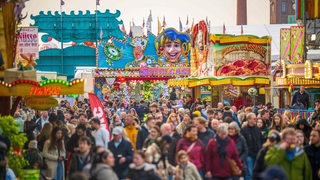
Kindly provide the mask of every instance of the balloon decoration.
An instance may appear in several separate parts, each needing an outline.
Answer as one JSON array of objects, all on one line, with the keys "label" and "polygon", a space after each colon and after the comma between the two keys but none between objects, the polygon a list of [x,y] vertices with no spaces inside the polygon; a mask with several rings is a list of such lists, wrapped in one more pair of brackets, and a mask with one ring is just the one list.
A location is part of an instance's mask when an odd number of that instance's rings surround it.
[{"label": "balloon decoration", "polygon": [[257,96],[258,92],[256,88],[254,87],[252,87],[248,89],[248,94],[252,97]]}]

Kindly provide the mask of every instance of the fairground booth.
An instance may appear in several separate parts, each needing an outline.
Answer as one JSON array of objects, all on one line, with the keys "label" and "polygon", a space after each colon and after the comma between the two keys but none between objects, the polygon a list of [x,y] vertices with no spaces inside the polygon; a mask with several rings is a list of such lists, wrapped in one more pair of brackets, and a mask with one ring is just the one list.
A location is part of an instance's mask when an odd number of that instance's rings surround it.
[{"label": "fairground booth", "polygon": [[[319,89],[320,87],[320,63],[317,63],[312,60],[306,60],[304,55],[305,53],[304,38],[305,30],[303,26],[294,26],[290,28],[285,28],[281,29],[280,51],[281,65],[276,71],[274,80],[275,79],[277,90],[279,106],[281,108],[286,108],[291,105],[291,100],[294,93],[298,91],[301,85],[305,87],[306,91],[309,95],[309,108],[311,111],[316,99],[320,99]],[[306,117],[310,115],[311,112],[307,111]]]},{"label": "fairground booth", "polygon": [[[125,36],[125,40],[120,40],[113,37],[107,42],[103,41],[99,42],[98,47],[97,64],[97,68],[93,70],[95,80],[94,87],[95,94],[102,100],[112,99],[116,97],[129,99],[132,98],[139,100],[145,99],[150,100],[158,100],[163,97],[169,97],[169,87],[167,81],[173,78],[184,78],[190,76],[190,58],[191,38],[188,33],[180,32],[172,28],[162,29],[158,36],[148,32],[146,37],[143,32],[143,28],[135,26],[131,31],[129,36]],[[180,90],[180,93],[184,93],[186,89]]]},{"label": "fairground booth", "polygon": [[226,34],[208,34],[206,23],[201,21],[192,28],[191,67],[191,76],[187,78],[178,78],[169,80],[169,86],[185,86],[193,89],[194,97],[200,97],[202,100],[211,101],[214,106],[219,102],[237,106],[244,105],[249,106],[254,104],[258,101],[264,103],[270,101],[270,97],[265,95],[270,91],[270,46],[271,38],[267,36],[263,37],[259,37],[251,35],[243,35],[237,36]]}]

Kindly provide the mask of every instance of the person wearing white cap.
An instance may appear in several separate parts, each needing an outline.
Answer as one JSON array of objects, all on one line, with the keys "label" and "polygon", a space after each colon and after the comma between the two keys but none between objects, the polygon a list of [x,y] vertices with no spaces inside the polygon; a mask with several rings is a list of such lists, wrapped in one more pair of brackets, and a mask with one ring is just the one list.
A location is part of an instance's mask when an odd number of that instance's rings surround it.
[{"label": "person wearing white cap", "polygon": [[134,150],[131,144],[127,139],[123,137],[124,131],[125,130],[121,127],[118,126],[113,129],[112,133],[113,137],[113,140],[108,143],[108,147],[110,151],[114,154],[115,159],[115,163],[114,170],[117,175],[120,179],[125,179],[128,173],[128,168],[130,163],[132,163],[133,155]]}]

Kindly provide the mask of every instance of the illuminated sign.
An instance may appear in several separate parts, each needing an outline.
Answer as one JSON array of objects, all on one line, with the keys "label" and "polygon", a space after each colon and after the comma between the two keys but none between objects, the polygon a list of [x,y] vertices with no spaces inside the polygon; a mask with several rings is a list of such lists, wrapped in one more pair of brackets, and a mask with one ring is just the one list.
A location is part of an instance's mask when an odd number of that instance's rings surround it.
[{"label": "illuminated sign", "polygon": [[27,97],[25,100],[26,105],[36,110],[47,110],[51,108],[52,107],[56,107],[58,105],[58,101],[55,99],[51,97],[47,97],[43,96],[44,97]]},{"label": "illuminated sign", "polygon": [[47,96],[56,95],[60,95],[61,89],[60,87],[40,87],[32,86],[29,95],[32,96]]},{"label": "illuminated sign", "polygon": [[190,68],[186,67],[159,67],[155,68],[145,67],[141,67],[140,71],[140,75],[143,76],[189,76],[190,74]]}]

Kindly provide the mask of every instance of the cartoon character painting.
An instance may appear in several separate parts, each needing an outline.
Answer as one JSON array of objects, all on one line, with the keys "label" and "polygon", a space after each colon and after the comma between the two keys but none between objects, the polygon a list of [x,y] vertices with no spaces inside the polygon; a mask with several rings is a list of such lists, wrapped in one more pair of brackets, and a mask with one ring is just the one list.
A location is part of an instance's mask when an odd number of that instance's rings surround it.
[{"label": "cartoon character painting", "polygon": [[188,58],[190,47],[191,49],[190,36],[187,34],[178,32],[174,29],[168,28],[170,29],[165,29],[157,38],[155,41],[155,45],[157,52],[157,53],[160,57],[159,58],[158,63],[163,66],[187,66],[189,62]]},{"label": "cartoon character painting", "polygon": [[145,37],[134,37],[130,43],[130,45],[134,47],[133,51],[134,61],[126,64],[126,67],[134,67],[149,66],[153,67],[155,59],[151,56],[146,56],[143,51],[145,50],[148,42],[148,39]]},{"label": "cartoon character painting", "polygon": [[197,24],[194,27],[192,31],[192,37],[194,37],[192,40],[192,50],[191,52],[195,54],[192,54],[194,64],[193,64],[197,70],[197,75],[201,77],[202,76],[208,76],[209,68],[208,69],[207,58],[208,52],[207,41],[208,31],[207,27],[206,22],[202,20]]}]

